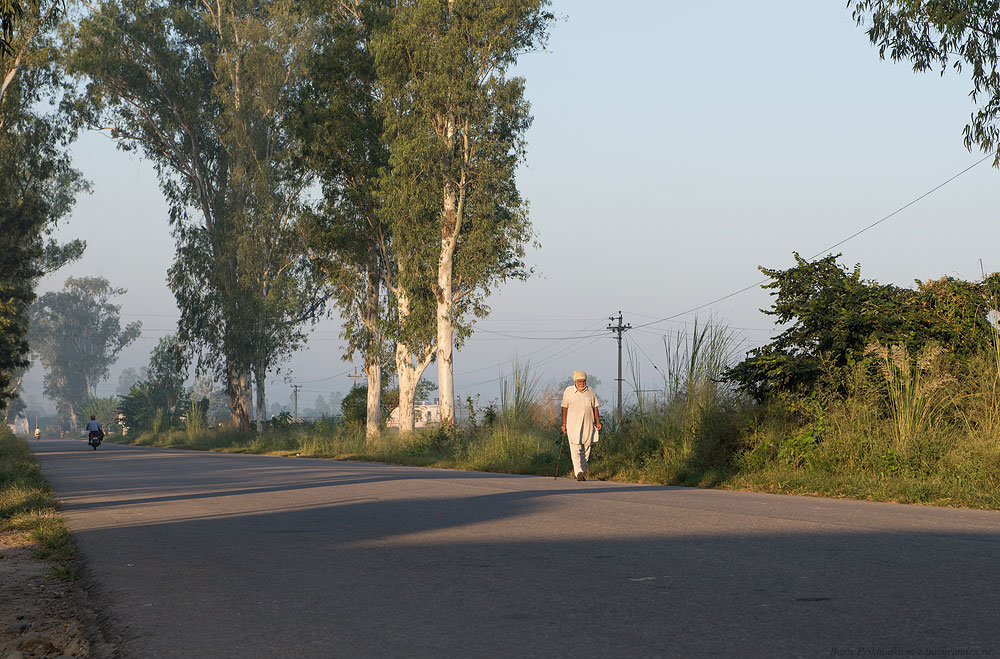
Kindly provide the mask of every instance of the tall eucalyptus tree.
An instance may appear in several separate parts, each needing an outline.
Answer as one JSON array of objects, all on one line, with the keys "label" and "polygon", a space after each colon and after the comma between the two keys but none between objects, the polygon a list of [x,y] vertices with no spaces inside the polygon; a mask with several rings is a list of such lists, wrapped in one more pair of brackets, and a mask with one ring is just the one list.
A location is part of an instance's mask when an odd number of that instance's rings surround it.
[{"label": "tall eucalyptus tree", "polygon": [[303,324],[314,318],[324,305],[304,256],[298,226],[302,196],[311,179],[299,165],[287,113],[301,79],[305,53],[311,47],[313,26],[290,0],[206,0],[182,3],[165,0],[106,0],[85,17],[72,35],[69,60],[72,70],[88,79],[86,92],[77,102],[79,112],[90,125],[108,130],[123,150],[138,149],[154,164],[168,205],[178,253],[168,277],[181,311],[178,336],[197,351],[199,368],[212,370],[227,386],[232,421],[249,428],[253,382],[257,385],[258,428],[265,412],[265,375],[304,339]]},{"label": "tall eucalyptus tree", "polygon": [[346,360],[360,354],[367,378],[366,435],[370,441],[379,435],[382,379],[392,313],[385,285],[390,258],[390,232],[379,207],[379,180],[388,164],[388,153],[382,141],[382,123],[376,107],[377,89],[371,39],[387,20],[388,0],[344,0],[331,9],[323,2],[319,7],[321,26],[316,45],[308,61],[308,82],[302,87],[296,120],[306,160],[322,184],[322,200],[309,215],[310,222],[303,227],[310,256],[332,289],[344,323],[343,337],[347,342]]},{"label": "tall eucalyptus tree", "polygon": [[[438,387],[442,424],[454,424],[453,350],[470,334],[472,320],[487,313],[486,298],[492,288],[510,277],[525,277],[524,249],[532,234],[527,210],[516,186],[515,171],[524,156],[524,135],[532,120],[524,93],[525,79],[509,74],[520,55],[544,43],[552,16],[546,9],[549,0],[395,0],[391,22],[376,43],[376,62],[391,166],[386,184],[392,215],[396,253],[420,262],[416,269],[433,272],[430,288],[433,294]],[[399,382],[403,399],[403,373]]]}]

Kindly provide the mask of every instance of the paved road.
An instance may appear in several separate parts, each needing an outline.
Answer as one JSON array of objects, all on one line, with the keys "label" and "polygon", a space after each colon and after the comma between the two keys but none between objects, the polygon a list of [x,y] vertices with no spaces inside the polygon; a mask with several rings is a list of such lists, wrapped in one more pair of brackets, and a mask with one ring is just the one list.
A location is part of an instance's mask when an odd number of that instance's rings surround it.
[{"label": "paved road", "polygon": [[92,594],[102,605],[127,657],[528,656],[831,656],[902,656],[915,653],[1000,651],[1000,513],[677,488],[641,486],[275,457],[213,454],[107,445],[95,452],[79,441],[44,440],[31,443],[61,502],[87,568]]}]

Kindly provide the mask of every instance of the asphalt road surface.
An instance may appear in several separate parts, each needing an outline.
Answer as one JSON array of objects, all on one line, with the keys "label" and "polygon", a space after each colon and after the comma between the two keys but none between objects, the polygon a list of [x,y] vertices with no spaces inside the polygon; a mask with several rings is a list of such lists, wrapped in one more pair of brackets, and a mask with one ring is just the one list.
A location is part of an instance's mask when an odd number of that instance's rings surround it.
[{"label": "asphalt road surface", "polygon": [[1000,513],[811,498],[399,467],[383,465],[102,445],[95,453],[82,441],[44,440],[31,443],[59,499],[85,566],[85,582],[126,657],[290,657],[443,656],[447,657],[806,656],[1000,656]]}]

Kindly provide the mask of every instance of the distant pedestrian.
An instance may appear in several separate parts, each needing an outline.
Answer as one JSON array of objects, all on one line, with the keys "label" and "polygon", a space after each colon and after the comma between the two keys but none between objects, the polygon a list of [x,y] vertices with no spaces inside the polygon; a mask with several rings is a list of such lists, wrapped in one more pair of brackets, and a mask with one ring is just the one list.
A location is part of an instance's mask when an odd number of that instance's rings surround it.
[{"label": "distant pedestrian", "polygon": [[562,402],[562,432],[567,433],[574,470],[574,474],[578,481],[586,481],[587,463],[596,434],[602,427],[598,410],[599,402],[593,390],[587,386],[587,376],[585,372],[577,370],[573,374],[574,385],[565,389]]}]

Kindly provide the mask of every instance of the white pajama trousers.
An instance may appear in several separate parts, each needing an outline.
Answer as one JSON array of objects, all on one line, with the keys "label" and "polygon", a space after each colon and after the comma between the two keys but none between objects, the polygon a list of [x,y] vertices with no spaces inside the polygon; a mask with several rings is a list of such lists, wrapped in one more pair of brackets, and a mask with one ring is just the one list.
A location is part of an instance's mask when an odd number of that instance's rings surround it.
[{"label": "white pajama trousers", "polygon": [[574,476],[582,473],[586,475],[587,471],[587,461],[589,460],[592,444],[592,440],[584,440],[580,443],[569,442],[569,448],[574,469]]}]

